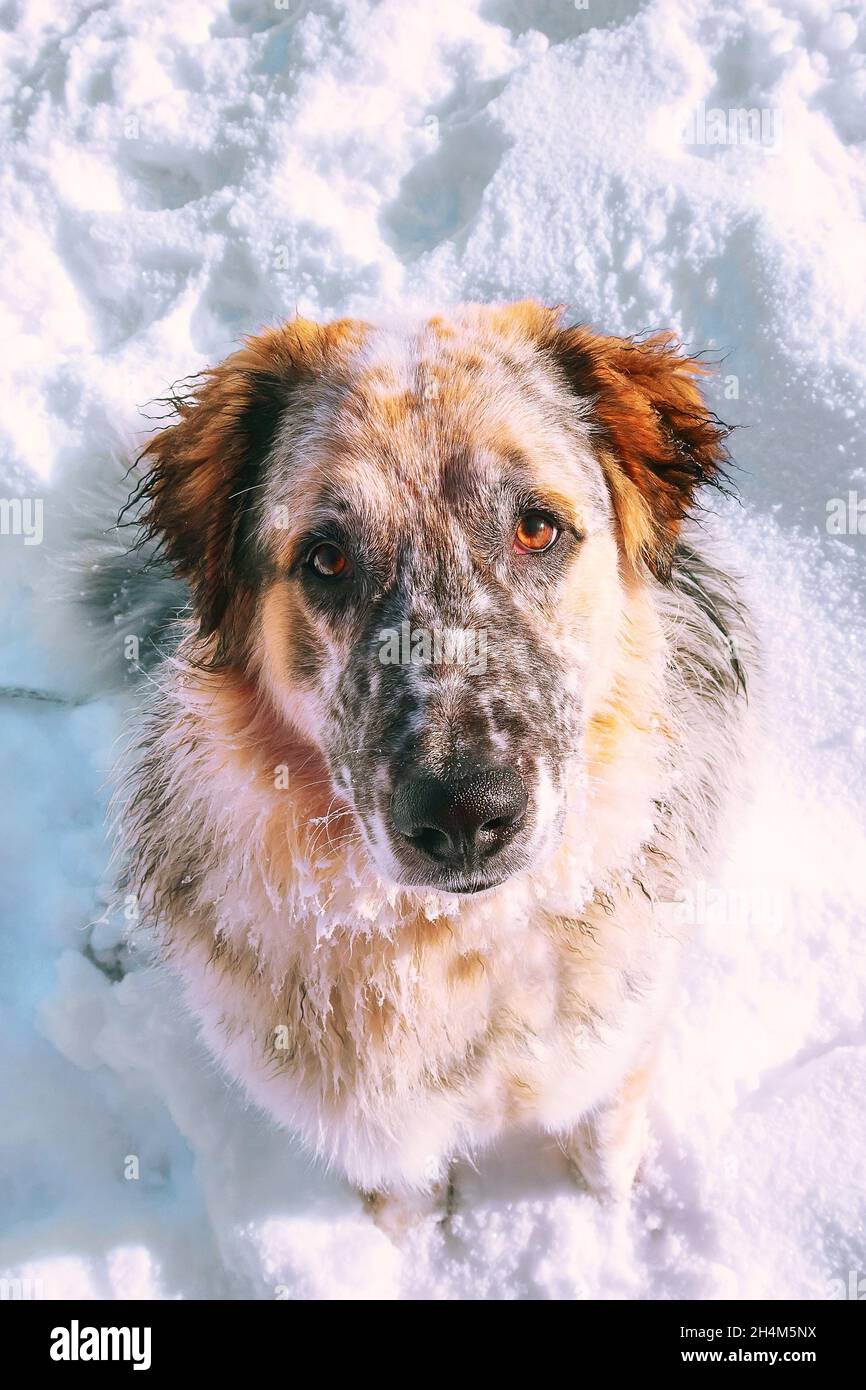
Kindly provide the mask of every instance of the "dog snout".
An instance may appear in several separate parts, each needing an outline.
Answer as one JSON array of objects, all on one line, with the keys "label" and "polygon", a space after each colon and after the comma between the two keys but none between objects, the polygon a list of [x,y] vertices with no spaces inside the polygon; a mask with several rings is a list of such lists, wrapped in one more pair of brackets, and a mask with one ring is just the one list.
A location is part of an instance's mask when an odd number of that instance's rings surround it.
[{"label": "dog snout", "polygon": [[448,867],[469,867],[489,858],[510,840],[523,819],[528,805],[528,794],[522,778],[513,769],[481,766],[466,773],[449,777],[413,774],[403,778],[394,790],[391,801],[391,818],[397,833],[415,849],[431,860]]}]

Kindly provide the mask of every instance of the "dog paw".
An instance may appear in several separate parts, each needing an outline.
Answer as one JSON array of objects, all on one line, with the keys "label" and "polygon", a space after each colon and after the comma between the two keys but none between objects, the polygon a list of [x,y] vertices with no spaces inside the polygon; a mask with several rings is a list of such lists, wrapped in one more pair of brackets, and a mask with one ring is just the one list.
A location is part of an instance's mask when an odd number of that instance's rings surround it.
[{"label": "dog paw", "polygon": [[361,1194],[364,1205],[376,1225],[395,1245],[402,1246],[412,1231],[424,1226],[444,1225],[454,1210],[454,1190],[451,1181],[444,1181],[425,1191],[404,1193],[366,1192]]},{"label": "dog paw", "polygon": [[615,1205],[627,1202],[632,1194],[637,1174],[637,1163],[615,1156],[600,1153],[589,1145],[575,1140],[568,1152],[569,1161],[576,1181],[604,1204]]},{"label": "dog paw", "polygon": [[616,1204],[628,1201],[633,1192],[646,1141],[645,1126],[639,1122],[624,1134],[618,1134],[615,1141],[605,1142],[606,1137],[594,1123],[587,1123],[579,1126],[571,1136],[566,1146],[566,1153],[579,1180],[598,1198],[605,1203]]}]

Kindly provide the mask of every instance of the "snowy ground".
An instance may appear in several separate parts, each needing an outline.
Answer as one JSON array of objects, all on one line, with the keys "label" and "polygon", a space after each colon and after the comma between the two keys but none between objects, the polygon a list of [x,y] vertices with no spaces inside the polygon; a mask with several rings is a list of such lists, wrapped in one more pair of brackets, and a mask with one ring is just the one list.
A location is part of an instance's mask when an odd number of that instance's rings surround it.
[{"label": "snowy ground", "polygon": [[[690,344],[729,352],[712,395],[720,415],[745,426],[735,438],[744,508],[723,508],[713,524],[753,593],[769,649],[768,734],[752,807],[742,813],[728,866],[694,903],[699,930],[682,1007],[673,1021],[655,1113],[655,1146],[631,1209],[609,1212],[570,1185],[553,1150],[515,1145],[461,1175],[461,1207],[450,1234],[423,1230],[398,1254],[336,1177],[323,1175],[215,1076],[164,980],[140,968],[116,983],[104,970],[119,924],[106,905],[105,782],[122,711],[118,699],[67,705],[0,700],[0,848],[5,926],[0,942],[4,1051],[0,1113],[0,1270],[48,1296],[362,1297],[832,1297],[866,1268],[863,1095],[866,1090],[866,924],[864,534],[827,535],[830,499],[865,498],[862,326],[866,318],[866,3],[747,0],[733,8],[696,0],[445,0],[441,3],[277,0],[108,1],[9,0],[2,7],[3,195],[1,227],[3,495],[44,498],[45,545],[0,535],[0,683],[87,694],[87,663],[62,611],[48,627],[35,611],[52,586],[47,557],[72,477],[93,478],[117,437],[142,438],[137,406],[229,348],[241,333],[294,312],[375,314],[384,304],[537,296],[613,332],[674,326]],[[765,124],[750,143],[716,111],[762,109]]]}]

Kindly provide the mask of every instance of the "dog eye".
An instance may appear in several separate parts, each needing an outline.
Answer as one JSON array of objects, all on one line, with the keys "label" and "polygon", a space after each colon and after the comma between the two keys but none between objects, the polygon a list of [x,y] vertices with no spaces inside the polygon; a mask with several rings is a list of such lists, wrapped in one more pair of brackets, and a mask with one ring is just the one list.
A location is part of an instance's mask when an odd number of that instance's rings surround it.
[{"label": "dog eye", "polygon": [[307,558],[307,565],[318,576],[330,579],[343,577],[347,575],[350,569],[350,563],[346,553],[336,545],[329,542],[321,542],[314,547]]},{"label": "dog eye", "polygon": [[538,553],[550,549],[556,541],[560,533],[558,528],[550,518],[543,513],[535,511],[531,511],[524,514],[519,520],[514,537],[514,548],[521,553],[531,552]]}]

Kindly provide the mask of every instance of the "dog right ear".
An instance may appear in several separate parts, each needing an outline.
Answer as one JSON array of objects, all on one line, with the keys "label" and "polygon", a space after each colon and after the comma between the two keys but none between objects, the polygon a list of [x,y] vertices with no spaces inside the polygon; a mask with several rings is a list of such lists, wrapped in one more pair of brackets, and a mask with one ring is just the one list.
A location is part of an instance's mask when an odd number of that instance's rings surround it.
[{"label": "dog right ear", "polygon": [[695,508],[700,490],[708,484],[724,489],[728,458],[725,441],[731,430],[709,409],[697,384],[709,369],[700,359],[684,353],[674,334],[662,332],[643,340],[601,336],[583,327],[559,329],[552,341],[552,350],[569,384],[582,396],[590,399],[615,512],[619,522],[624,552],[632,566],[647,566],[659,579],[666,580],[683,521]]},{"label": "dog right ear", "polygon": [[561,325],[562,308],[548,308],[532,300],[490,309],[486,317],[497,331],[527,339],[554,361],[567,386],[588,403],[618,525],[623,555],[630,566],[649,570],[662,580],[667,578],[682,523],[694,508],[704,485],[725,486],[728,457],[725,442],[731,430],[706,406],[698,382],[710,370],[704,362],[683,352],[673,333],[660,333],[645,339],[600,335],[585,326],[565,327]]},{"label": "dog right ear", "polygon": [[347,319],[324,326],[297,318],[283,326],[246,339],[243,347],[218,366],[201,373],[189,390],[170,398],[176,419],[150,439],[138,460],[148,469],[132,500],[143,505],[141,518],[147,537],[158,540],[160,552],[189,584],[202,638],[220,631],[225,649],[232,632],[242,628],[238,613],[251,594],[238,558],[244,522],[254,503],[262,465],[277,435],[280,419],[303,384],[331,363],[334,355],[359,339],[362,326]]}]

